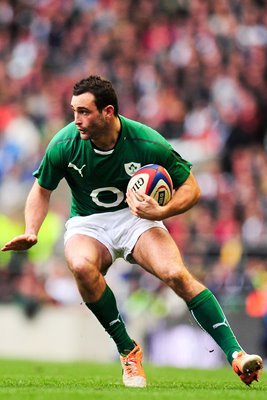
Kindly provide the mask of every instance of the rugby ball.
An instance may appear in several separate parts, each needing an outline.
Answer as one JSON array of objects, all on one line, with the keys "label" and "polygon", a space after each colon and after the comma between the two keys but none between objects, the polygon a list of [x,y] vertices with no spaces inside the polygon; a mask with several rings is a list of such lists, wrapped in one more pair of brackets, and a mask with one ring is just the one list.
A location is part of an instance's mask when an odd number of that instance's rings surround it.
[{"label": "rugby ball", "polygon": [[127,190],[132,190],[135,192],[139,191],[144,193],[150,196],[158,202],[162,206],[166,205],[172,197],[173,189],[173,185],[172,180],[169,174],[165,168],[157,164],[149,164],[140,168],[131,178],[128,184]]}]

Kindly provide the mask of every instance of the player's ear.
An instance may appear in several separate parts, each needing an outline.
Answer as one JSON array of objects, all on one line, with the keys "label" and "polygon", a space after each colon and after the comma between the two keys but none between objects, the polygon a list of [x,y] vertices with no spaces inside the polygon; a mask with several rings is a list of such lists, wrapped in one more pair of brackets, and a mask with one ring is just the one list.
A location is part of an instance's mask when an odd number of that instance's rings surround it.
[{"label": "player's ear", "polygon": [[105,107],[102,112],[103,112],[104,117],[108,120],[110,118],[114,116],[114,107],[111,105],[109,105]]}]

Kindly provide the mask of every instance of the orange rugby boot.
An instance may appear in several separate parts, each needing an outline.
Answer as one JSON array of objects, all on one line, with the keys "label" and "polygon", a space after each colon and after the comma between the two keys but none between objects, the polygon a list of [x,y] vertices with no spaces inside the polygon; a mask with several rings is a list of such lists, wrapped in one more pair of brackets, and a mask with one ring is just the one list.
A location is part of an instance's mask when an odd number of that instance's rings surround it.
[{"label": "orange rugby boot", "polygon": [[121,355],[120,359],[123,371],[123,382],[125,386],[130,387],[146,387],[146,379],[144,371],[142,365],[142,359],[143,353],[141,348],[139,344],[134,341],[135,347],[130,353],[125,356]]},{"label": "orange rugby boot", "polygon": [[261,357],[257,355],[250,355],[242,351],[238,352],[232,362],[232,367],[234,371],[246,385],[250,385],[254,381],[260,381],[260,372],[263,367],[263,361]]}]

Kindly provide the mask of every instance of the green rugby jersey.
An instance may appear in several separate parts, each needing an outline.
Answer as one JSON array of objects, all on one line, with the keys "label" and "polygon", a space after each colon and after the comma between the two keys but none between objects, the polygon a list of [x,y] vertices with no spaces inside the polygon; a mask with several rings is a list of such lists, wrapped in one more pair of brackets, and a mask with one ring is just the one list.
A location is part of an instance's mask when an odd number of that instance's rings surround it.
[{"label": "green rugby jersey", "polygon": [[70,188],[72,196],[70,216],[84,216],[96,213],[110,212],[126,208],[125,195],[128,182],[132,174],[142,166],[153,163],[165,166],[173,181],[174,188],[178,187],[186,180],[190,173],[191,164],[182,158],[158,132],[143,124],[126,118],[120,115],[121,127],[121,133],[118,141],[114,149],[106,152],[102,152],[94,148],[90,140],[82,140],[78,130],[73,122],[66,126],[55,135],[49,144],[39,167],[33,174],[37,178],[40,185],[49,190],[55,190],[61,179],[65,178]]}]

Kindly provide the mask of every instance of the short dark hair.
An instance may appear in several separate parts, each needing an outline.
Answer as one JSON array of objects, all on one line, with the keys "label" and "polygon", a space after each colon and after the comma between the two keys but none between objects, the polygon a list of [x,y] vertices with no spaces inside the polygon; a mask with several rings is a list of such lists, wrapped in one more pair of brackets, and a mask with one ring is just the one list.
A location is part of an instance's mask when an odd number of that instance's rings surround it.
[{"label": "short dark hair", "polygon": [[98,110],[101,111],[108,105],[112,105],[114,108],[114,115],[117,116],[119,111],[117,95],[110,81],[103,78],[99,76],[94,75],[90,75],[90,76],[77,82],[73,87],[73,95],[77,96],[78,95],[88,92],[94,95],[95,99],[95,103]]}]

